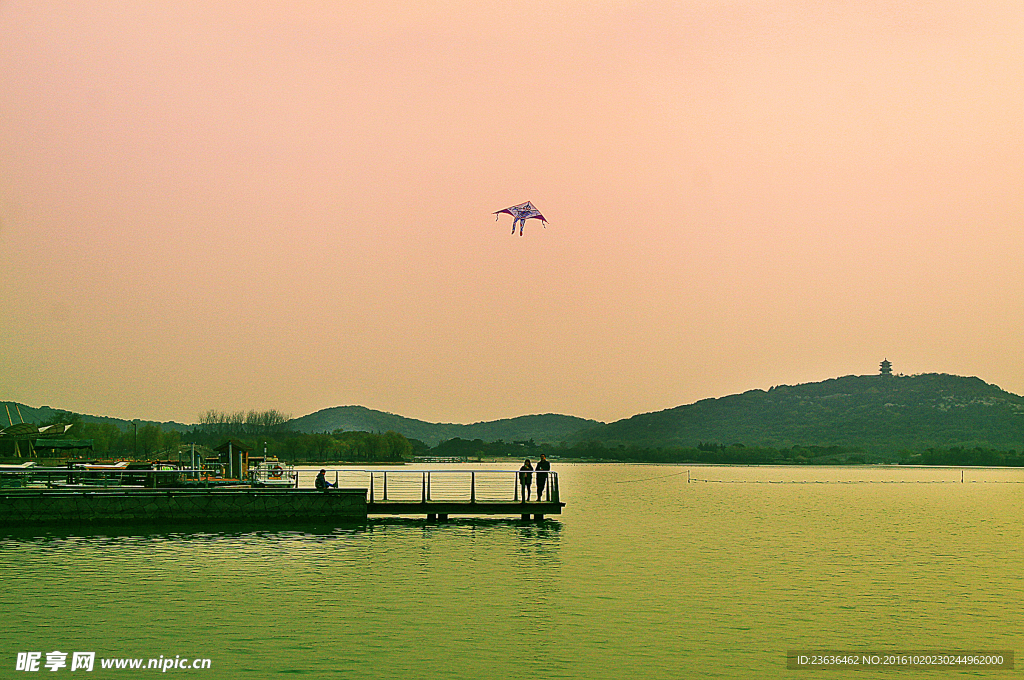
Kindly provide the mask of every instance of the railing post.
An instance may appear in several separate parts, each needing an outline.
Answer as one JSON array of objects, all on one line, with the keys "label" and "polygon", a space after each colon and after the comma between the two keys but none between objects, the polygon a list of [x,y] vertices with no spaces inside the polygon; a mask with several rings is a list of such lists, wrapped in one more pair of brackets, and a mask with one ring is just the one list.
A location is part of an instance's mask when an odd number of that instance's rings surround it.
[{"label": "railing post", "polygon": [[426,474],[426,500],[429,501],[431,500],[431,473],[429,470]]},{"label": "railing post", "polygon": [[470,503],[476,503],[475,488],[475,471],[471,471],[471,494]]},{"label": "railing post", "polygon": [[519,501],[519,492],[521,485],[519,479],[519,473],[514,473],[514,497],[513,501],[515,502]]},{"label": "railing post", "polygon": [[373,480],[374,478],[373,473],[371,470],[369,473],[369,502],[373,503],[374,497],[374,484]]},{"label": "railing post", "polygon": [[422,471],[421,476],[421,502],[426,502],[427,498],[427,473]]},{"label": "railing post", "polygon": [[560,501],[559,487],[558,484],[558,473],[552,473],[553,475],[552,482],[553,480],[553,491],[554,489],[553,497],[553,501],[556,503]]},{"label": "railing post", "polygon": [[386,469],[383,473],[383,494],[382,501],[388,501],[387,494],[387,473]]}]

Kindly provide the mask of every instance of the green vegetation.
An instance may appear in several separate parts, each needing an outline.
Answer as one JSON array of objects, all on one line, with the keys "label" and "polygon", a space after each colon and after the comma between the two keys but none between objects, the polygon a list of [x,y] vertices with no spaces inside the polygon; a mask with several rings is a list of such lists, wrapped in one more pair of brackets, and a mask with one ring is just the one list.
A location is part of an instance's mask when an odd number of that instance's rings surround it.
[{"label": "green vegetation", "polygon": [[[879,374],[841,377],[814,383],[752,391],[640,415],[606,424],[558,415],[527,416],[471,425],[432,424],[354,406],[331,408],[289,422],[288,428],[303,431],[394,431],[432,447],[429,455],[477,455],[501,457],[509,442],[530,441],[554,447],[563,441],[573,448],[596,443],[607,450],[615,449],[617,459],[633,458],[632,450],[645,459],[709,457],[711,452],[700,450],[701,441],[743,445],[747,451],[715,452],[741,462],[767,457],[779,460],[807,460],[885,462],[901,461],[906,451],[965,449],[1008,450],[1024,446],[1024,399],[976,378],[942,374],[904,375]],[[478,440],[498,447],[466,444]]]},{"label": "green vegetation", "polygon": [[[125,422],[124,427],[108,422],[87,422],[81,414],[65,411],[53,411],[36,424],[40,426],[60,423],[72,425],[62,439],[92,440],[93,452],[79,452],[82,457],[105,459],[151,459],[178,460],[182,447],[194,444],[210,449],[230,438],[236,440],[256,455],[265,452],[287,462],[397,462],[411,459],[414,448],[412,443],[402,435],[391,431],[383,434],[364,432],[301,433],[286,429],[288,418],[276,411],[224,413],[210,410],[200,416],[200,423],[184,433],[175,428],[163,428],[158,424]],[[14,456],[13,445],[9,453],[0,451],[0,456]],[[48,439],[38,439],[38,446],[43,447]]]},{"label": "green vegetation", "polygon": [[405,436],[391,431],[385,433],[349,432],[338,429],[331,432],[306,433],[294,431],[288,416],[275,410],[226,413],[210,410],[203,414],[198,425],[184,435],[184,442],[215,447],[230,437],[238,441],[256,455],[265,453],[282,461],[294,463],[311,462],[398,462],[410,459],[413,454],[413,445]]},{"label": "green vegetation", "polygon": [[909,376],[882,375],[850,376],[796,386],[778,386],[767,391],[755,390],[634,417],[582,431],[569,439],[570,443],[595,441],[609,447],[621,445],[655,449],[696,447],[700,441],[715,441],[782,450],[797,446],[839,447],[860,450],[883,457],[899,456],[903,451],[921,451],[959,447],[1004,450],[1021,447],[1024,442],[1024,399],[976,378],[937,374]]},{"label": "green vegetation", "polygon": [[37,425],[42,426],[61,423],[73,425],[66,434],[67,438],[93,440],[93,456],[99,458],[125,458],[129,457],[148,458],[155,457],[164,452],[177,450],[182,441],[182,433],[174,429],[165,429],[155,423],[145,423],[137,426],[131,423],[124,429],[112,423],[85,422],[80,414],[64,411],[56,411]]},{"label": "green vegetation", "polygon": [[741,464],[844,465],[885,463],[900,464],[965,466],[1024,466],[1024,453],[1019,454],[1014,450],[1004,451],[978,447],[973,448],[929,449],[923,452],[906,451],[893,455],[881,455],[854,448],[835,446],[795,446],[783,448],[749,447],[739,444],[700,443],[694,448],[649,448],[622,445],[606,446],[598,442],[586,442],[569,445],[564,442],[558,445],[538,444],[532,441],[490,442],[455,438],[428,449],[424,455],[467,458],[508,458],[513,461],[529,458],[534,461],[542,454],[557,460],[675,464],[695,463],[708,464]]},{"label": "green vegetation", "polygon": [[878,463],[958,466],[1024,466],[1024,452],[977,446],[905,450],[895,454],[881,454],[856,447],[805,445],[770,447],[700,442],[694,447],[649,447],[621,444],[609,445],[594,441],[552,444],[525,440],[512,441],[452,438],[432,446],[395,432],[378,433],[347,431],[304,433],[286,429],[288,420],[266,412],[253,417],[207,412],[205,422],[184,433],[148,422],[138,427],[137,440],[134,424],[122,429],[110,423],[86,423],[78,413],[58,412],[39,425],[65,423],[73,425],[66,435],[77,439],[93,439],[95,458],[175,459],[181,447],[195,444],[209,450],[231,437],[257,455],[264,453],[290,463],[321,462],[410,462],[417,456],[449,457],[467,459],[509,459],[512,464],[527,458],[537,460],[542,453],[553,459],[601,462],[739,464],[845,465]]},{"label": "green vegetation", "polygon": [[250,435],[264,435],[282,430],[291,417],[276,410],[259,411],[251,410],[246,412],[240,411],[229,413],[211,409],[200,415],[197,428],[203,432],[218,434],[225,436]]},{"label": "green vegetation", "polygon": [[906,464],[930,465],[965,466],[993,466],[1024,467],[1024,452],[1019,453],[1015,450],[1003,451],[978,447],[967,449],[960,447],[955,447],[950,449],[930,449],[922,453],[908,454],[902,462]]},{"label": "green vegetation", "polygon": [[[266,454],[290,463],[323,462],[364,462],[369,463],[400,462],[411,459],[413,450],[412,443],[402,435],[394,432],[378,433],[337,431],[330,433],[302,433],[283,431],[262,436],[234,438],[254,455]],[[212,447],[224,442],[225,436],[199,431],[192,431],[185,436],[185,441]]]},{"label": "green vegetation", "polygon": [[325,461],[377,462],[411,460],[416,456],[475,458],[536,458],[542,453],[564,459],[678,463],[813,464],[906,463],[954,465],[1019,465],[1024,437],[1024,399],[976,378],[937,374],[909,376],[882,374],[842,377],[815,383],[751,391],[641,415],[607,424],[554,414],[527,416],[469,425],[433,424],[355,406],[331,408],[295,420],[277,411],[204,412],[194,427],[171,423],[131,422],[9,404],[16,415],[36,423],[74,422],[66,438],[94,440],[95,457],[175,458],[179,445],[194,443],[215,448],[230,436],[258,454],[265,452],[288,462]]},{"label": "green vegetation", "polygon": [[533,415],[469,424],[431,423],[357,406],[343,406],[324,409],[288,422],[288,429],[300,432],[332,432],[336,430],[379,432],[394,431],[432,446],[451,439],[482,440],[487,441],[532,439],[538,442],[556,443],[568,439],[578,431],[601,424],[596,421],[570,416],[554,414]]},{"label": "green vegetation", "polygon": [[479,439],[471,441],[456,438],[439,444],[428,451],[427,455],[468,458],[508,458],[517,461],[527,458],[535,461],[542,453],[553,459],[602,462],[628,462],[673,464],[682,463],[737,464],[860,464],[868,462],[899,462],[895,460],[883,460],[859,450],[840,447],[794,447],[783,449],[748,447],[738,444],[727,446],[715,443],[701,443],[695,448],[650,448],[620,445],[610,447],[598,442],[583,442],[570,445],[564,442],[557,445],[541,444],[530,441],[502,442],[485,442]]}]

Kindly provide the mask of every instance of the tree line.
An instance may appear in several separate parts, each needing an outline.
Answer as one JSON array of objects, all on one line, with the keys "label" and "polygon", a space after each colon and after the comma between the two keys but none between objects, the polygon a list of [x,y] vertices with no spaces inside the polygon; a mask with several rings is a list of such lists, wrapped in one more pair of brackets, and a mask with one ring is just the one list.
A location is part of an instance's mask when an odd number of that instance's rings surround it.
[{"label": "tree line", "polygon": [[288,416],[276,410],[224,412],[210,410],[201,415],[197,424],[185,433],[151,423],[121,427],[116,424],[85,422],[79,413],[59,412],[38,426],[60,423],[71,424],[65,438],[93,440],[92,458],[176,458],[181,447],[193,444],[213,448],[232,438],[256,455],[266,454],[291,463],[320,462],[400,462],[413,460],[417,456],[450,457],[468,459],[537,459],[542,454],[555,458],[600,462],[740,464],[860,464],[881,462],[903,464],[964,466],[1003,466],[1024,467],[1024,452],[976,446],[908,450],[882,457],[855,447],[833,446],[794,446],[777,448],[703,442],[694,447],[654,447],[610,445],[595,441],[553,444],[533,442],[452,438],[432,446],[394,432],[377,433],[336,430],[332,432],[306,433],[287,430]]},{"label": "tree line", "polygon": [[251,410],[245,411],[237,411],[229,413],[210,409],[199,416],[197,427],[200,431],[226,436],[265,435],[281,431],[292,416],[274,409],[262,411]]},{"label": "tree line", "polygon": [[[230,413],[211,410],[201,415],[197,424],[185,432],[151,423],[142,424],[126,423],[124,427],[108,422],[103,423],[85,422],[81,414],[61,410],[38,426],[62,423],[71,425],[63,439],[92,440],[92,451],[84,450],[77,452],[77,457],[100,458],[177,459],[182,448],[193,444],[213,449],[229,439],[236,441],[255,455],[267,454],[286,462],[396,462],[413,459],[413,445],[406,437],[394,432],[378,433],[337,431],[320,433],[301,433],[284,429],[289,417],[278,411],[241,411]],[[43,448],[46,440],[41,438],[36,445]]]},{"label": "tree line", "polygon": [[[86,452],[82,454],[101,458],[114,457],[129,457],[148,458],[158,456],[162,453],[177,450],[182,441],[182,433],[176,430],[163,428],[156,424],[149,423],[137,425],[131,422],[123,429],[116,424],[107,422],[103,423],[85,422],[81,414],[64,411],[55,414],[37,425],[41,427],[53,424],[71,424],[64,439],[92,440],[92,455]],[[46,440],[40,438],[38,445],[43,446]]]},{"label": "tree line", "polygon": [[418,453],[435,456],[473,458],[537,459],[542,454],[555,458],[597,462],[737,464],[843,465],[877,463],[964,466],[1001,466],[1024,467],[1024,452],[980,447],[929,448],[923,451],[903,451],[897,454],[881,456],[856,447],[807,445],[776,448],[702,442],[695,447],[648,447],[605,444],[593,441],[573,444],[538,444],[532,441],[492,442],[454,438],[429,447],[413,441],[423,447]]},{"label": "tree line", "polygon": [[[249,451],[251,455],[266,455],[287,463],[332,462],[364,462],[369,463],[400,462],[412,459],[412,443],[404,436],[395,432],[375,433],[337,430],[333,432],[313,433],[302,433],[291,431],[281,431],[254,437],[230,437]],[[193,443],[211,448],[217,447],[227,440],[223,435],[193,430],[184,436],[184,443],[189,444]]]},{"label": "tree line", "polygon": [[428,455],[473,458],[505,457],[519,459],[535,459],[544,454],[549,457],[584,461],[605,462],[738,464],[851,464],[868,462],[866,454],[860,450],[835,446],[824,447],[814,446],[781,448],[748,447],[741,444],[725,445],[714,443],[699,443],[697,447],[646,447],[634,445],[606,445],[600,442],[590,441],[569,445],[564,442],[556,445],[545,443],[538,444],[532,441],[486,442],[479,440],[465,440],[456,438],[440,443],[428,450]]}]

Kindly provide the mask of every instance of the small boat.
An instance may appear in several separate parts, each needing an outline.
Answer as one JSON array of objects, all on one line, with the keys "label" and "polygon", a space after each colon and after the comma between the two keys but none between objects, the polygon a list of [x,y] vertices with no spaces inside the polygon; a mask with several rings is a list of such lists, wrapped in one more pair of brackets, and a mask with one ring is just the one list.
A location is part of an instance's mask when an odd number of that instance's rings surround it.
[{"label": "small boat", "polygon": [[29,461],[19,464],[0,464],[0,472],[7,471],[14,471],[25,470],[32,467],[36,465],[36,461]]},{"label": "small boat", "polygon": [[81,469],[93,471],[117,471],[126,470],[129,465],[129,461],[121,461],[111,464],[84,463],[72,466],[76,469]]}]

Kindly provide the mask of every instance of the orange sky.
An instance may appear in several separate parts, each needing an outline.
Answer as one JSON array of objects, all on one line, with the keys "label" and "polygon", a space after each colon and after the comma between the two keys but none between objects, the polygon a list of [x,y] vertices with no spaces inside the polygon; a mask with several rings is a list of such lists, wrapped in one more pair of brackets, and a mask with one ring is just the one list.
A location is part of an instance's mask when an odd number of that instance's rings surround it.
[{"label": "orange sky", "polygon": [[[468,422],[550,411],[608,420],[750,389],[874,372],[884,356],[900,371],[970,374],[1023,394],[1024,280],[1024,5],[1018,0],[782,0],[455,2],[58,2],[0,1],[0,399],[100,414],[193,422],[206,409],[276,408],[296,416],[334,405],[357,404],[432,421]],[[530,222],[522,239],[491,212],[528,199],[551,223]]]}]

